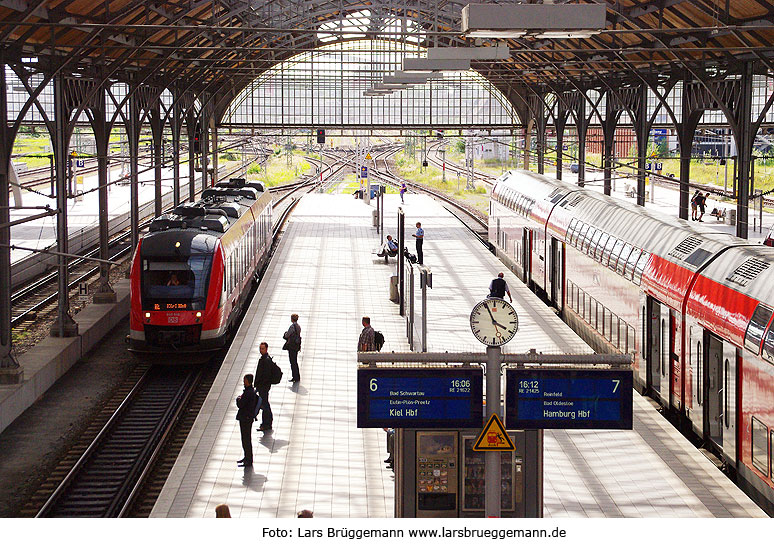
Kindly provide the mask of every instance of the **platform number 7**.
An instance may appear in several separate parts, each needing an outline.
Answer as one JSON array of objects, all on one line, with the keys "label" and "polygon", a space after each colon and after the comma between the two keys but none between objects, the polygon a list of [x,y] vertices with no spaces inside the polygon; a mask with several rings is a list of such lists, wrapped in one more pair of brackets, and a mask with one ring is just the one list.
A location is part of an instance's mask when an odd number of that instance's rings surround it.
[{"label": "platform number 7", "polygon": [[620,384],[620,380],[615,379],[613,380],[612,380],[614,384],[613,393],[617,393],[616,392]]}]

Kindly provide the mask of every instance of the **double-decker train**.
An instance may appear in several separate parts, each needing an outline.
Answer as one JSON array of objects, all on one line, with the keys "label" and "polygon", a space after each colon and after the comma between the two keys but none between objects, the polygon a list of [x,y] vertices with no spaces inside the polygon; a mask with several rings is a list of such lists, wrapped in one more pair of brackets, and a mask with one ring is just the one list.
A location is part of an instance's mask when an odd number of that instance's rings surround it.
[{"label": "double-decker train", "polygon": [[734,470],[738,483],[770,513],[774,513],[774,329],[774,248],[758,245],[730,235],[696,230],[696,225],[599,193],[526,171],[511,171],[497,179],[490,200],[489,236],[499,255],[521,279],[559,311],[564,320],[599,352],[632,353],[635,384],[697,434]]},{"label": "double-decker train", "polygon": [[223,347],[250,290],[251,284],[268,259],[272,241],[272,198],[261,184],[233,180],[204,190],[199,201],[181,206],[153,220],[146,235],[140,241],[134,254],[130,278],[130,324],[129,349],[136,352],[170,354],[174,352],[191,353]]}]

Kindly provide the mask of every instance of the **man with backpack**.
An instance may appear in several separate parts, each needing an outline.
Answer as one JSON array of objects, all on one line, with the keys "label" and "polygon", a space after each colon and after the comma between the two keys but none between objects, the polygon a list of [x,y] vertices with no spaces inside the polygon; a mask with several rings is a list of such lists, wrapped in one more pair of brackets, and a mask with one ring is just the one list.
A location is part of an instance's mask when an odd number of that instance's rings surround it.
[{"label": "man with backpack", "polygon": [[269,401],[269,391],[272,384],[278,384],[281,380],[282,372],[278,365],[274,362],[268,353],[268,344],[265,342],[261,342],[259,348],[261,356],[258,363],[255,378],[255,385],[262,402],[261,408],[262,416],[262,423],[258,430],[264,432],[272,430],[273,416]]},{"label": "man with backpack", "polygon": [[236,462],[245,467],[252,467],[253,463],[253,454],[251,438],[251,426],[256,416],[258,400],[253,385],[253,374],[248,374],[243,377],[244,385],[244,389],[242,394],[236,398],[236,404],[238,408],[238,412],[236,418],[239,421],[242,445],[244,454],[243,458]]},{"label": "man with backpack", "polygon": [[363,330],[361,332],[358,343],[358,352],[372,352],[376,350],[375,341],[375,332],[370,323],[370,317],[362,317]]},{"label": "man with backpack", "polygon": [[282,348],[288,351],[291,368],[292,376],[289,381],[293,383],[300,381],[300,373],[298,365],[298,356],[301,346],[301,328],[298,324],[299,315],[295,313],[291,315],[291,325],[287,331],[282,335],[286,342]]}]

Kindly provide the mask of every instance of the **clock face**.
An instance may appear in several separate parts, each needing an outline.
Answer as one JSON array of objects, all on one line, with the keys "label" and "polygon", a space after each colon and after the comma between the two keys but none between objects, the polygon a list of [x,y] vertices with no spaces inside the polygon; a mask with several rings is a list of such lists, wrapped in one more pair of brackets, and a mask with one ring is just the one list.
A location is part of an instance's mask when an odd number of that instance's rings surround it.
[{"label": "clock face", "polygon": [[478,303],[471,312],[470,321],[472,331],[476,338],[484,344],[490,346],[498,346],[503,345],[513,339],[518,329],[518,317],[513,306],[503,300],[493,298],[489,298]]}]

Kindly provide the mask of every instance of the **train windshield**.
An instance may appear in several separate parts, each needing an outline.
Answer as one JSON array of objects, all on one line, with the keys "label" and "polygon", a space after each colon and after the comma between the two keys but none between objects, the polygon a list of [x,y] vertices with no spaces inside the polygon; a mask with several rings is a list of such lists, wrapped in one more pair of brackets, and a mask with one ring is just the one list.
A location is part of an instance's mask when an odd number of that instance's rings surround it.
[{"label": "train windshield", "polygon": [[212,254],[193,254],[189,256],[174,257],[144,258],[142,264],[142,282],[143,308],[151,310],[204,310],[206,302],[207,289],[212,260]]}]

